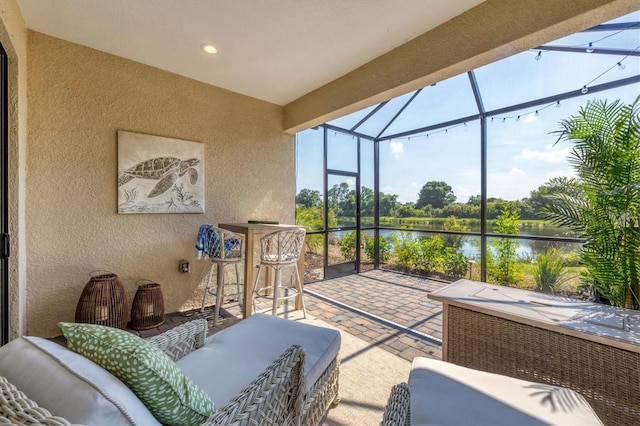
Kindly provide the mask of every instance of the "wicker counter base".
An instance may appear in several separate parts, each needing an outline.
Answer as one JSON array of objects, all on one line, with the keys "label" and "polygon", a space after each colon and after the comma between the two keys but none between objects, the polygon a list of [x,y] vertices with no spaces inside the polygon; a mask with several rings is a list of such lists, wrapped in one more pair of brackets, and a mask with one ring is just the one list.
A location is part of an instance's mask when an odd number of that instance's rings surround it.
[{"label": "wicker counter base", "polygon": [[584,396],[604,423],[608,425],[640,425],[640,354],[544,329],[453,306],[448,306],[446,335],[447,339],[446,360],[459,365],[489,372],[501,374],[521,379],[571,388]]}]

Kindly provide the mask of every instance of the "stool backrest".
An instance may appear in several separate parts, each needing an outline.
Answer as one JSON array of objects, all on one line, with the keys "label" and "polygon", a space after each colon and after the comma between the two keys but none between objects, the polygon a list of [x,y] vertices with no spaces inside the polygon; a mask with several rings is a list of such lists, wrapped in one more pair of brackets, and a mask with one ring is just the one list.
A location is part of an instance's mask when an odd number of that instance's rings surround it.
[{"label": "stool backrest", "polygon": [[298,229],[278,231],[267,235],[261,238],[261,261],[272,263],[295,263],[300,256],[305,240],[306,232],[304,228],[298,228]]},{"label": "stool backrest", "polygon": [[237,234],[225,229],[214,227],[210,227],[207,231],[206,237],[207,245],[205,249],[209,259],[214,260],[234,260],[243,258],[244,254],[244,236]]}]

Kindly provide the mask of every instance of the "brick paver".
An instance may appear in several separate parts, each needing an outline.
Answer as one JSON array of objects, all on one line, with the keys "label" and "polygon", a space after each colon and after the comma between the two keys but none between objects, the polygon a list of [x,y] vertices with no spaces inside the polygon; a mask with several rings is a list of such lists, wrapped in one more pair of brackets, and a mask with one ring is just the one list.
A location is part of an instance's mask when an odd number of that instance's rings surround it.
[{"label": "brick paver", "polygon": [[[441,344],[407,331],[405,327],[438,339],[442,339],[442,322],[441,303],[426,298],[429,293],[445,286],[447,283],[380,270],[372,270],[360,274],[305,284],[305,305],[309,314],[369,343],[410,361],[415,357],[422,356],[441,358]],[[202,315],[199,309],[166,314],[164,323],[150,330],[131,331],[145,338],[152,336],[195,318],[206,318],[211,325],[213,317],[213,307],[209,306]],[[242,319],[238,306],[226,307],[221,309],[220,321],[215,329],[210,329],[210,334],[219,331]],[[64,338],[60,337],[56,341],[65,345]]]},{"label": "brick paver", "polygon": [[[405,327],[438,339],[442,339],[442,311],[441,303],[428,299],[427,295],[431,292],[443,287],[448,283],[381,270],[373,270],[359,274],[305,284],[305,301],[307,312],[314,316],[332,324],[340,329],[387,351],[410,361],[416,356],[441,357],[441,346],[433,341],[407,331]],[[398,324],[403,327],[398,327],[383,320]]]}]

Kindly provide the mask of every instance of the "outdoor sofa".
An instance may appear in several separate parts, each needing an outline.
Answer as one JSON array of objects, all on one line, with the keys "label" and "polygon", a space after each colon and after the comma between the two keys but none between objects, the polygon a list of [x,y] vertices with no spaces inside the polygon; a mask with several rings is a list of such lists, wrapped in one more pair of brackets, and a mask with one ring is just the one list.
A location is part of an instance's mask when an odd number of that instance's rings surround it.
[{"label": "outdoor sofa", "polygon": [[[219,425],[238,424],[283,425],[293,424],[318,425],[329,406],[338,399],[338,356],[341,340],[339,331],[262,314],[256,314],[206,339],[207,323],[204,319],[193,320],[147,340],[171,358],[183,373],[205,392],[218,408],[203,424]],[[89,425],[128,424],[150,425],[160,423],[136,395],[124,383],[90,360],[52,341],[25,335],[0,348],[0,375],[7,379],[0,378],[0,422],[31,423],[35,420],[41,424],[58,425],[73,423]]]},{"label": "outdoor sofa", "polygon": [[383,416],[382,426],[463,425],[491,425],[602,425],[601,421],[583,396],[571,389],[527,381],[464,367],[444,361],[422,357],[418,357],[413,360],[408,382],[395,385],[392,389]]}]

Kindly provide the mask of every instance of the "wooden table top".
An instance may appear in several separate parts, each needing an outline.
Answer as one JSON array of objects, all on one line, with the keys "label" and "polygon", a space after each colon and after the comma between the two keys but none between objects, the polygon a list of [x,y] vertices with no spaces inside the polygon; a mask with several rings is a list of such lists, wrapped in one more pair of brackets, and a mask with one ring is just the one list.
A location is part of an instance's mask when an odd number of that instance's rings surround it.
[{"label": "wooden table top", "polygon": [[268,224],[246,223],[230,223],[228,224],[219,224],[219,227],[230,230],[234,232],[244,232],[247,230],[251,230],[255,232],[274,232],[280,230],[293,229],[302,228],[298,225],[284,224]]}]

